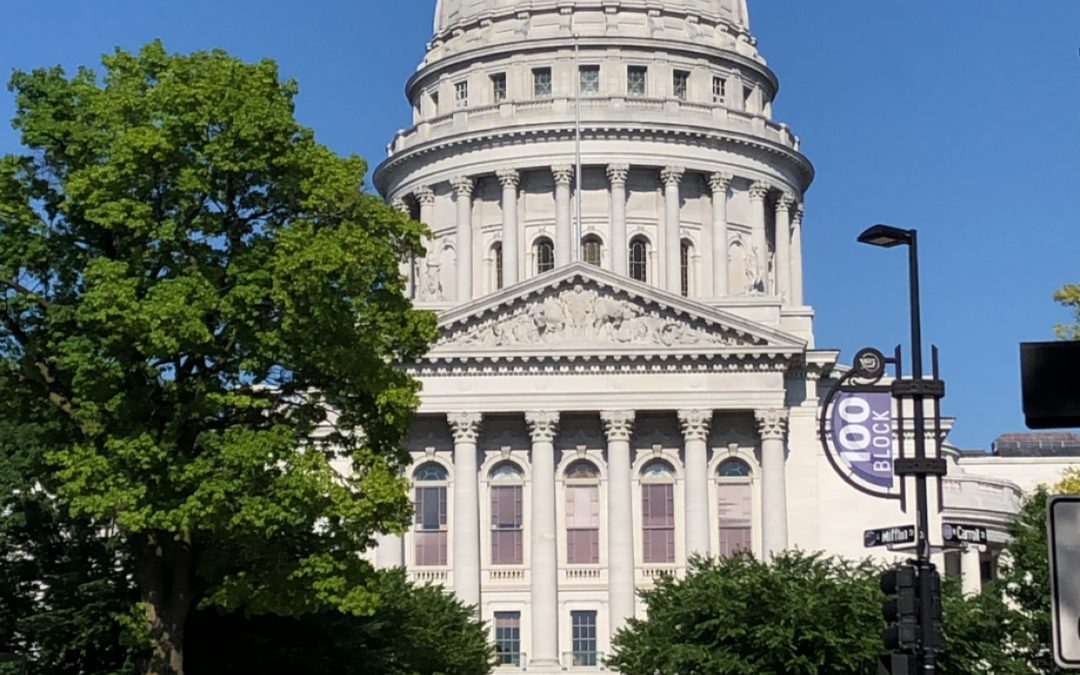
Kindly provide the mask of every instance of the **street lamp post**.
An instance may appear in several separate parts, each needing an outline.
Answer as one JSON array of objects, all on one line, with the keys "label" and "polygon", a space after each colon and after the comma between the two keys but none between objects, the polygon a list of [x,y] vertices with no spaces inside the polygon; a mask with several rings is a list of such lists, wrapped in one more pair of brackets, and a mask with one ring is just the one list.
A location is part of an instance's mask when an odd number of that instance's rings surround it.
[{"label": "street lamp post", "polygon": [[916,490],[916,546],[919,572],[918,579],[920,642],[919,669],[922,674],[935,673],[938,648],[935,626],[935,612],[934,565],[930,562],[929,515],[927,477],[931,475],[944,475],[946,467],[943,459],[926,457],[924,400],[929,396],[941,398],[944,388],[939,380],[923,380],[922,363],[922,347],[917,232],[879,224],[866,229],[858,238],[858,242],[888,248],[903,245],[908,246],[908,253],[912,354],[912,378],[910,382],[897,381],[894,386],[894,394],[913,400],[914,459],[906,461],[899,459],[895,462],[896,475],[914,475]]}]

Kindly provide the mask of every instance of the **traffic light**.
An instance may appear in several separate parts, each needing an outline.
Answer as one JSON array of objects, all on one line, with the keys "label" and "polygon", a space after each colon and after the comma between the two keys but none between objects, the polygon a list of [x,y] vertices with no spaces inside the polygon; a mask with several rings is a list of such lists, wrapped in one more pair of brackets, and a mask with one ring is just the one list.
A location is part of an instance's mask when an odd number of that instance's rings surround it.
[{"label": "traffic light", "polygon": [[883,605],[883,616],[888,625],[883,634],[884,646],[890,651],[912,653],[919,647],[919,631],[918,572],[915,564],[905,563],[884,572],[880,579],[881,590],[887,595]]}]

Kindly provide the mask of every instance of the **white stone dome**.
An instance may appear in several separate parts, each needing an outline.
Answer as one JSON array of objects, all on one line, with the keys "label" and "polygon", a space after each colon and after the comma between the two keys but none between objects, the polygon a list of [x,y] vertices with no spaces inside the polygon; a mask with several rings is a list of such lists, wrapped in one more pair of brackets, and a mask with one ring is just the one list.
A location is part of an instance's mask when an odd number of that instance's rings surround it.
[{"label": "white stone dome", "polygon": [[[520,0],[436,0],[434,33],[440,34],[455,27],[498,14],[524,9],[536,10],[551,5],[562,9],[571,8],[579,9],[613,5],[611,0],[533,0],[527,3]],[[748,31],[750,26],[746,0],[617,0],[616,5],[625,8],[635,8],[661,9],[671,12],[679,12],[718,19]]]}]

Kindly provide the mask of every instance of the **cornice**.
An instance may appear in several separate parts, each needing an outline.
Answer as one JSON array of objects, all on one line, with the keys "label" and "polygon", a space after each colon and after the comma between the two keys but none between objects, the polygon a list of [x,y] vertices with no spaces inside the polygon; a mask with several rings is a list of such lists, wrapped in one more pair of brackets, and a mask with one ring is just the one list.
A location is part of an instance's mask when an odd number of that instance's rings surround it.
[{"label": "cornice", "polygon": [[447,356],[424,359],[417,363],[404,365],[402,369],[414,377],[427,378],[473,376],[494,377],[519,377],[525,375],[592,376],[604,374],[639,375],[645,374],[742,373],[786,373],[798,367],[802,356],[796,352],[769,348],[768,351],[745,351],[706,355],[690,353],[646,353],[631,355],[571,355],[520,354],[508,355],[495,354]]},{"label": "cornice", "polygon": [[[803,184],[789,187],[804,193],[813,181],[815,172],[809,159],[800,152],[776,142],[751,134],[682,122],[678,126],[630,121],[604,123],[587,123],[582,126],[582,141],[625,140],[662,141],[674,145],[699,146],[717,146],[728,145],[756,150],[777,157],[795,169],[803,179]],[[435,138],[398,152],[384,160],[375,170],[373,180],[378,191],[385,195],[388,188],[389,174],[400,171],[401,167],[431,154],[461,155],[466,149],[472,152],[520,145],[524,142],[554,142],[571,140],[575,133],[572,124],[566,122],[524,124],[502,129],[469,131]],[[716,167],[696,166],[687,160],[687,169],[709,171]],[[660,164],[663,160],[653,159],[652,165]]]}]

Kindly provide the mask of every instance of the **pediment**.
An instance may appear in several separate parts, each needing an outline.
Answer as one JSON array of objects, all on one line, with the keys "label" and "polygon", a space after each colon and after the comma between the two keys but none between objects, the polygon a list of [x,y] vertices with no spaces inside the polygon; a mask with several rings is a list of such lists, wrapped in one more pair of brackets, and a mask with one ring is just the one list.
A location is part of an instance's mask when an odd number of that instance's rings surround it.
[{"label": "pediment", "polygon": [[582,263],[576,263],[454,309],[440,317],[440,337],[428,355],[428,361],[448,357],[491,356],[613,356],[633,354],[801,353],[807,345],[799,338],[691,300],[627,279]]}]

